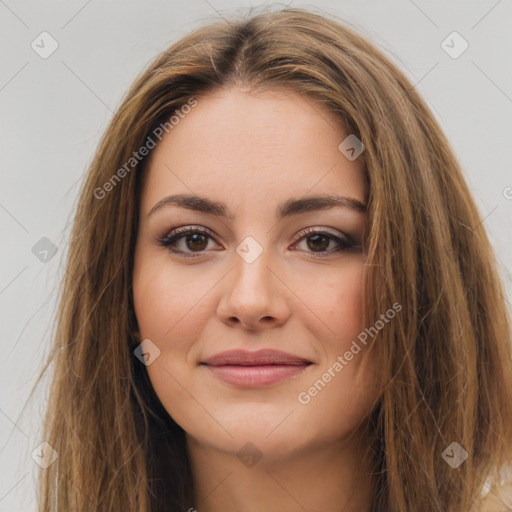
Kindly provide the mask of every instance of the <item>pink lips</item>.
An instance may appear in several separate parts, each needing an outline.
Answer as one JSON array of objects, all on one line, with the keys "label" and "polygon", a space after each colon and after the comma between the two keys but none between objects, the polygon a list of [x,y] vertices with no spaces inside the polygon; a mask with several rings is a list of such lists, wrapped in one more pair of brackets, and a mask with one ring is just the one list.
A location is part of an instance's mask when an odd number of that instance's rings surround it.
[{"label": "pink lips", "polygon": [[312,363],[303,358],[280,351],[269,349],[265,349],[255,352],[236,350],[223,352],[212,357],[201,363],[216,376],[227,383],[240,387],[263,387],[291,377],[300,373]]}]

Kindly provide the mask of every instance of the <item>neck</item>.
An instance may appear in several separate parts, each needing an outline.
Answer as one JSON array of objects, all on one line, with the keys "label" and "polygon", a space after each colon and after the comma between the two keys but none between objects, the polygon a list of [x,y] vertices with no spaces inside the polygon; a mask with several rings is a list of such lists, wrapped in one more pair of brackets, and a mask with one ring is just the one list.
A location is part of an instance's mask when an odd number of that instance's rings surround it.
[{"label": "neck", "polygon": [[364,512],[370,510],[370,500],[374,482],[371,473],[372,467],[360,436],[355,436],[337,445],[311,447],[293,455],[271,458],[265,454],[253,466],[247,458],[248,465],[243,464],[236,453],[222,452],[187,436],[187,445],[194,482],[194,508],[199,512],[260,512],[264,510],[270,512],[303,512],[307,510],[319,510],[333,512]]}]

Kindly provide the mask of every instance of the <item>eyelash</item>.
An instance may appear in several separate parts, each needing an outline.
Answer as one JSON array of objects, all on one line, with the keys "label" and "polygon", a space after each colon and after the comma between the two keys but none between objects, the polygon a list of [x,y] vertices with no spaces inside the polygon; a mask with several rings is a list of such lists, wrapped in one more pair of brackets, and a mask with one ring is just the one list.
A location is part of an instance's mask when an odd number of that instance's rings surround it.
[{"label": "eyelash", "polygon": [[[212,234],[209,230],[202,228],[188,226],[174,229],[169,232],[164,236],[156,239],[157,245],[164,247],[172,253],[181,255],[186,258],[193,258],[200,257],[207,251],[206,250],[189,253],[171,248],[174,243],[188,235],[193,234],[200,234],[215,240]],[[356,244],[344,240],[335,236],[331,233],[324,230],[316,230],[313,228],[309,228],[302,231],[301,236],[296,243],[298,243],[309,236],[320,235],[326,236],[340,245],[337,249],[323,252],[306,251],[311,253],[316,257],[320,258],[328,256],[332,254],[353,249],[361,249]]]}]

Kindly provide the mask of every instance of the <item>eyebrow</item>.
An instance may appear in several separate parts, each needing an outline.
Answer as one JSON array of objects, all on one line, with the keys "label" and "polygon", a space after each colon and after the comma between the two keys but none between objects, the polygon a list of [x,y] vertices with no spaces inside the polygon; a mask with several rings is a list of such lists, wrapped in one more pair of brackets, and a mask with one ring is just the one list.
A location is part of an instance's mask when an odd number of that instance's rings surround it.
[{"label": "eyebrow", "polygon": [[[341,207],[350,209],[360,213],[366,213],[367,205],[354,198],[328,194],[290,199],[279,205],[276,216],[279,221],[285,217],[302,213],[321,210],[326,210],[335,207]],[[207,214],[232,220],[234,217],[225,204],[202,196],[185,194],[179,194],[166,196],[153,206],[149,212],[148,217],[158,210],[166,206],[173,205]]]}]

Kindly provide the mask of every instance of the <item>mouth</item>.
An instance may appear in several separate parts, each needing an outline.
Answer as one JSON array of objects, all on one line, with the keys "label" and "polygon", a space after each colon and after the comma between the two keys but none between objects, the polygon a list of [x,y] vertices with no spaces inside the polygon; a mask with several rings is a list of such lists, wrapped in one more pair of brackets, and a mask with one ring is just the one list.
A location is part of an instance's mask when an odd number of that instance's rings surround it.
[{"label": "mouth", "polygon": [[225,382],[238,387],[249,388],[254,388],[268,386],[298,375],[313,363],[307,359],[283,352],[269,349],[252,352],[239,350],[220,353],[200,363],[216,377]]}]

